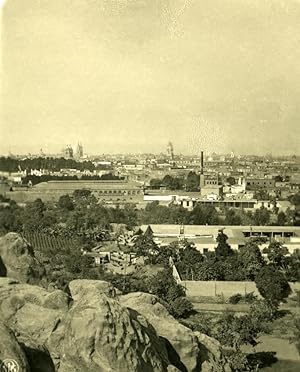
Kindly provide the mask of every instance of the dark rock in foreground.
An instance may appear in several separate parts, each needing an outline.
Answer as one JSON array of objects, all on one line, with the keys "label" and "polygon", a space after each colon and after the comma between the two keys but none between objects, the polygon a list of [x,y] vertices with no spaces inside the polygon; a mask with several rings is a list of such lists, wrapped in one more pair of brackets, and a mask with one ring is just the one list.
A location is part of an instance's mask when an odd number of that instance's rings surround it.
[{"label": "dark rock in foreground", "polygon": [[42,266],[35,257],[33,250],[29,243],[18,234],[16,233],[9,233],[0,238],[0,276],[5,277],[11,277],[26,283],[37,283],[38,279],[43,275],[44,271]]},{"label": "dark rock in foreground", "polygon": [[212,372],[228,371],[220,352],[220,346],[217,341],[199,333],[193,332],[173,318],[155,296],[143,293],[133,293],[118,297],[115,288],[109,283],[98,280],[74,280],[69,283],[69,295],[59,290],[50,292],[38,286],[27,284],[40,269],[26,241],[17,234],[8,234],[0,240],[0,249],[2,268],[1,275],[10,277],[0,277],[0,320],[0,360],[13,359],[18,363],[22,372],[156,372],[170,371],[193,372],[201,371]]}]

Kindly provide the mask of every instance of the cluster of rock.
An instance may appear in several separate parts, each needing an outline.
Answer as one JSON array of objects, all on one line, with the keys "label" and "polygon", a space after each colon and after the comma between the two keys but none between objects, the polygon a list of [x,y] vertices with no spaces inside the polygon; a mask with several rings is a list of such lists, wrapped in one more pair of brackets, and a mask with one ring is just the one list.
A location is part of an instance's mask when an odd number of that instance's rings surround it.
[{"label": "cluster of rock", "polygon": [[[222,358],[218,342],[205,335],[191,331],[173,318],[155,296],[141,292],[124,295],[117,295],[116,291],[110,283],[97,280],[74,280],[69,283],[69,294],[59,290],[49,291],[36,285],[28,284],[23,271],[22,278],[0,277],[0,362],[5,359],[14,359],[20,367],[20,372],[96,372],[181,371],[185,372],[200,371],[227,371],[228,369]],[[29,251],[26,242],[16,234],[9,234],[0,239],[1,264],[6,269],[0,274],[13,272],[9,266],[13,260],[15,269],[16,263],[23,261],[30,265],[30,257],[34,260]],[[8,261],[9,254],[17,255],[14,262],[12,255]],[[11,249],[17,245],[19,248],[24,245],[23,249]],[[30,272],[27,266],[26,272]]]}]

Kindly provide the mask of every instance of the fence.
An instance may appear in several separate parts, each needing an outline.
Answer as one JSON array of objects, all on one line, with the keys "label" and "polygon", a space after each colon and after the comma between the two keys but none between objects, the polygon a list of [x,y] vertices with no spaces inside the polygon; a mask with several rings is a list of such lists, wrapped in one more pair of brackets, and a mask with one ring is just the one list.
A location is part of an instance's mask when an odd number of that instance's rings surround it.
[{"label": "fence", "polygon": [[[186,288],[186,294],[188,297],[215,296],[220,296],[229,297],[235,294],[239,293],[243,295],[252,292],[256,295],[259,295],[259,293],[255,283],[253,282],[241,281],[243,282],[229,281],[181,281],[180,284]],[[300,289],[300,282],[295,283],[290,283],[291,288],[293,292]]]}]

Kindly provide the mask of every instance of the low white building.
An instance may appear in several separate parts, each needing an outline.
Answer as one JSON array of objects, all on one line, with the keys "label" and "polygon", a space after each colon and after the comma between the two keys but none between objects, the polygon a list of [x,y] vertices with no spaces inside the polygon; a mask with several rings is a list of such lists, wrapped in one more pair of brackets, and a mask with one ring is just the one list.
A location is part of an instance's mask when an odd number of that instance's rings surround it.
[{"label": "low white building", "polygon": [[[161,247],[167,246],[172,242],[184,239],[193,243],[198,250],[202,253],[214,251],[217,245],[216,237],[221,229],[228,237],[228,243],[231,247],[233,249],[237,250],[245,245],[249,238],[254,237],[260,237],[268,239],[266,243],[259,246],[261,250],[268,245],[271,240],[275,240],[283,243],[284,246],[292,253],[300,248],[300,227],[296,226],[229,226],[207,225],[185,225],[183,229],[181,225],[173,225],[151,224],[150,227],[153,233],[154,241]],[[145,232],[149,225],[142,225],[141,228]]]}]

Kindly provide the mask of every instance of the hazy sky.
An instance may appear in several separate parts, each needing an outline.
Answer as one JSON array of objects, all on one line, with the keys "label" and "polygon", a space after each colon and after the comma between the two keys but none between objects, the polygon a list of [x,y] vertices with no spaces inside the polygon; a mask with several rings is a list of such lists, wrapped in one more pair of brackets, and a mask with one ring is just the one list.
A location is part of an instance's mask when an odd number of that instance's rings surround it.
[{"label": "hazy sky", "polygon": [[79,139],[88,153],[166,151],[167,141],[173,141],[175,152],[198,153],[201,149],[205,151],[247,153],[299,154],[300,124],[300,0],[25,0],[8,0],[2,11],[2,104],[0,153],[36,152],[41,148],[46,152],[56,152],[69,143],[74,145]]}]

